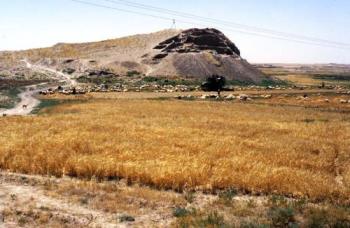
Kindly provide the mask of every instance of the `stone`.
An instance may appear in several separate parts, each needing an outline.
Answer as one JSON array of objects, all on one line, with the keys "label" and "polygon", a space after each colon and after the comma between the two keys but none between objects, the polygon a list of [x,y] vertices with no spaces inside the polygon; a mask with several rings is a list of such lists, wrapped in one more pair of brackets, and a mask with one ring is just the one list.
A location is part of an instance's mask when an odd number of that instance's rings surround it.
[{"label": "stone", "polygon": [[119,216],[118,217],[118,221],[121,222],[134,222],[135,220],[135,218],[129,215],[123,214]]},{"label": "stone", "polygon": [[204,29],[190,29],[184,31],[178,35],[168,39],[160,43],[153,48],[156,49],[161,50],[162,53],[157,55],[152,58],[157,59],[161,59],[167,56],[167,53],[196,53],[207,50],[208,51],[212,51],[213,53],[227,55],[236,57],[240,57],[240,51],[233,42],[230,41],[223,33],[218,30],[210,28]]},{"label": "stone", "polygon": [[156,55],[152,58],[155,59],[160,59],[164,58],[169,54],[167,53],[161,53]]}]

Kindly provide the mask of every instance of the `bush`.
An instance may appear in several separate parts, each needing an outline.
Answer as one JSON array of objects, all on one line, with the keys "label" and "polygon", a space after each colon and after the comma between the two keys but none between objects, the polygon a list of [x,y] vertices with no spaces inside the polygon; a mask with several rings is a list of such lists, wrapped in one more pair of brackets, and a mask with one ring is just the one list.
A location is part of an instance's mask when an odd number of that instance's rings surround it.
[{"label": "bush", "polygon": [[225,227],[225,222],[223,216],[219,215],[216,210],[213,212],[209,213],[206,217],[202,218],[198,221],[198,226],[201,227]]},{"label": "bush", "polygon": [[190,214],[190,210],[189,212],[186,208],[176,207],[173,212],[173,216],[176,217],[184,217]]},{"label": "bush", "polygon": [[260,224],[253,222],[243,222],[242,224],[241,222],[240,228],[269,228],[270,226],[266,224]]},{"label": "bush", "polygon": [[295,222],[294,215],[294,211],[292,208],[288,207],[282,208],[278,207],[275,207],[271,208],[268,214],[272,221],[273,226],[278,227],[295,227],[296,224],[293,222]]},{"label": "bush", "polygon": [[285,81],[280,80],[276,79],[272,80],[273,79],[265,79],[261,81],[260,85],[263,86],[285,86],[289,84]]},{"label": "bush", "polygon": [[237,190],[235,189],[229,189],[224,191],[223,191],[219,193],[219,198],[223,200],[226,203],[230,203],[232,201],[233,197],[235,197],[237,194]]},{"label": "bush", "polygon": [[131,70],[133,71],[128,71],[127,74],[128,77],[139,76],[141,73],[135,70]]},{"label": "bush", "polygon": [[120,215],[118,219],[119,221],[120,222],[134,222],[135,220],[135,218],[129,215],[121,215],[121,217]]},{"label": "bush", "polygon": [[184,196],[185,200],[189,203],[192,203],[194,201],[195,197],[194,192],[186,192]]},{"label": "bush", "polygon": [[176,208],[174,211],[174,216],[178,218],[177,222],[178,226],[176,227],[231,227],[226,224],[223,216],[219,215],[217,211],[206,213],[199,212],[194,209],[191,211],[189,211],[183,208]]},{"label": "bush", "polygon": [[287,207],[289,205],[288,201],[284,196],[278,195],[271,195],[273,196],[269,197],[269,201],[272,205],[272,207]]},{"label": "bush", "polygon": [[350,221],[348,218],[348,211],[343,210],[339,209],[328,209],[330,210],[322,209],[310,209],[308,212],[307,223],[307,227],[313,228],[326,227],[330,227],[341,228],[350,227]]}]

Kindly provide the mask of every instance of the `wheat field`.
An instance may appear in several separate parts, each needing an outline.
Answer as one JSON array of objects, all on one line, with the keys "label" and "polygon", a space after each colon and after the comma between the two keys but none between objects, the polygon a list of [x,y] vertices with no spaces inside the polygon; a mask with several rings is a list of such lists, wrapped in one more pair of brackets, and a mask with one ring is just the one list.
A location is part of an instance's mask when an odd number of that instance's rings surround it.
[{"label": "wheat field", "polygon": [[316,200],[334,200],[339,201],[350,200],[350,116],[346,113],[322,111],[297,107],[286,107],[224,102],[162,100],[117,100],[92,100],[82,103],[64,104],[50,109],[38,116],[0,118],[0,168],[23,173],[62,176],[66,175],[82,178],[125,178],[129,181],[165,189],[183,190],[188,189],[210,191],[221,189],[234,188],[254,193],[272,193],[299,196],[307,196]]}]

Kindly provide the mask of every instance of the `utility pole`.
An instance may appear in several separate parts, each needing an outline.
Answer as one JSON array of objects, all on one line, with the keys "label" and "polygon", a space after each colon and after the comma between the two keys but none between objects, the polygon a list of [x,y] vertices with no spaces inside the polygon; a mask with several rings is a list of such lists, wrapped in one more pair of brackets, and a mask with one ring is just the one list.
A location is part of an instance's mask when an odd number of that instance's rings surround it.
[{"label": "utility pole", "polygon": [[173,18],[172,23],[171,29],[176,29],[176,20],[174,19]]}]

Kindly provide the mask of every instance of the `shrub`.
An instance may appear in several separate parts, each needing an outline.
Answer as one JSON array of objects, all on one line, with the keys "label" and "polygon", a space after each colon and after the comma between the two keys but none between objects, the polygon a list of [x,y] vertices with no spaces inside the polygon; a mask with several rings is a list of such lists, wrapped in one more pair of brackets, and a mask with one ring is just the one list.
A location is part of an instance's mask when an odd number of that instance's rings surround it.
[{"label": "shrub", "polygon": [[118,219],[119,221],[120,222],[134,222],[135,220],[135,218],[129,215],[121,215],[121,217],[120,215]]},{"label": "shrub", "polygon": [[173,211],[173,216],[176,217],[184,217],[190,214],[190,210],[189,212],[186,208],[176,207]]},{"label": "shrub", "polygon": [[272,204],[272,207],[287,207],[289,205],[288,202],[284,196],[278,195],[272,195],[269,199],[270,204]]},{"label": "shrub", "polygon": [[294,215],[294,211],[292,208],[288,207],[281,207],[283,208],[277,207],[272,207],[268,213],[268,214],[272,221],[273,226],[278,227],[295,227],[296,224],[293,222],[295,222]]},{"label": "shrub", "polygon": [[201,227],[224,227],[226,226],[225,223],[223,216],[219,215],[217,211],[215,211],[208,214],[208,215],[203,218],[201,218],[198,222],[198,226]]},{"label": "shrub", "polygon": [[240,228],[269,228],[270,226],[266,224],[260,224],[253,222],[242,222],[240,226]]},{"label": "shrub", "polygon": [[131,77],[140,75],[141,73],[135,70],[131,70],[133,71],[128,71],[127,74],[128,77]]},{"label": "shrub", "polygon": [[308,211],[307,222],[307,227],[313,228],[326,227],[332,227],[341,228],[350,227],[350,221],[348,217],[348,211],[337,208],[338,209],[321,209],[313,208],[315,209],[311,209]]},{"label": "shrub", "polygon": [[223,200],[225,203],[226,204],[231,202],[233,198],[233,197],[237,195],[237,190],[235,189],[229,189],[224,191],[223,191],[219,193],[219,198]]},{"label": "shrub", "polygon": [[189,203],[192,203],[194,201],[195,197],[195,196],[194,192],[186,192],[184,196],[185,200]]}]

